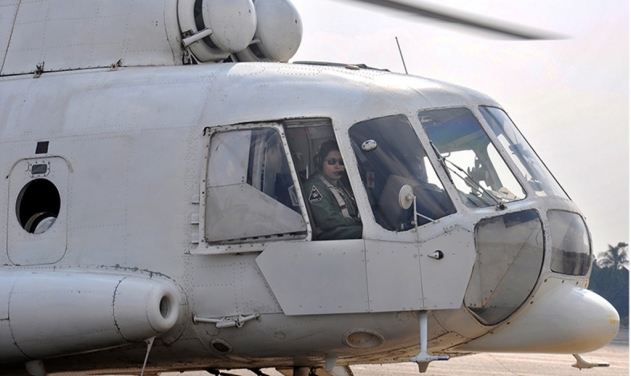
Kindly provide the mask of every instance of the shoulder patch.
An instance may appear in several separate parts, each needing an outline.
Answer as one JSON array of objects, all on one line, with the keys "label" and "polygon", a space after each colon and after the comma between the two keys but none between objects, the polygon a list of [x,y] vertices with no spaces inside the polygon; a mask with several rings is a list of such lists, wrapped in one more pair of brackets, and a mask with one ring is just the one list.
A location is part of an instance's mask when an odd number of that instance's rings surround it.
[{"label": "shoulder patch", "polygon": [[321,201],[322,201],[323,197],[315,185],[313,185],[309,196],[309,202],[313,203],[317,203]]}]

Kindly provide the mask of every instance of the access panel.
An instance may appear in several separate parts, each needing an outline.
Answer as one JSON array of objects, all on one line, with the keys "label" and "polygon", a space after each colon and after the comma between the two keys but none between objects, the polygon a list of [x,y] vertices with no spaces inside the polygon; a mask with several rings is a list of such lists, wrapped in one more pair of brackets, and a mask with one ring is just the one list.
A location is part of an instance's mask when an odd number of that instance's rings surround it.
[{"label": "access panel", "polygon": [[270,243],[256,261],[264,276],[285,314],[292,315],[359,313],[369,311],[368,302],[364,240],[333,240],[314,242],[284,242]]}]

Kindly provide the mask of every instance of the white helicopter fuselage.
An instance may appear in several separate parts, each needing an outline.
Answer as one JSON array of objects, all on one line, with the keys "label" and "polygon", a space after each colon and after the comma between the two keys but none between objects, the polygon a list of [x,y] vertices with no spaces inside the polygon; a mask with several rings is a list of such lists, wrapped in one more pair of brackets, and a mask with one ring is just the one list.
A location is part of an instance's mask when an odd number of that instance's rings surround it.
[{"label": "white helicopter fuselage", "polygon": [[[587,290],[592,252],[584,217],[536,156],[495,101],[477,92],[441,82],[352,65],[254,63],[212,63],[225,60],[289,59],[297,49],[302,31],[300,20],[285,0],[257,0],[256,13],[250,0],[227,2],[184,0],[103,1],[87,6],[84,0],[26,2],[0,0],[0,171],[0,235],[0,373],[43,375],[47,372],[116,373],[139,371],[147,353],[150,371],[274,367],[282,370],[297,367],[349,375],[348,365],[410,361],[427,364],[432,354],[455,355],[487,351],[581,353],[603,347],[618,331],[619,315],[606,300]],[[315,174],[317,149],[326,140],[336,140],[345,164],[349,190],[353,192],[362,223],[361,239],[322,240],[309,205],[318,199],[304,187]],[[257,30],[245,47],[233,41],[244,25]],[[219,15],[233,4],[241,7],[224,23]],[[276,34],[288,36],[276,46]]]},{"label": "white helicopter fuselage", "polygon": [[[7,216],[0,231],[8,236],[1,253],[2,362],[21,362],[122,345],[159,335],[164,346],[155,346],[149,360],[158,368],[227,368],[324,364],[325,359],[338,359],[338,364],[404,361],[417,352],[419,340],[417,311],[430,311],[429,348],[433,352],[522,351],[584,352],[603,346],[618,326],[611,312],[600,312],[600,324],[577,330],[573,323],[546,325],[537,309],[568,322],[594,313],[583,301],[588,276],[564,276],[550,272],[551,252],[546,252],[541,273],[527,301],[510,317],[514,328],[523,320],[531,336],[515,343],[493,340],[509,322],[481,325],[462,304],[476,257],[474,227],[481,219],[499,215],[495,206],[473,210],[454,200],[458,213],[409,231],[387,231],[374,222],[348,137],[348,127],[360,121],[402,113],[420,135],[423,131],[416,113],[427,108],[497,106],[491,99],[466,89],[432,81],[373,70],[270,63],[244,63],[206,66],[132,68],[3,78],[3,122],[0,156],[4,173],[2,209]],[[364,222],[363,240],[313,241],[304,200],[300,202],[310,235],[298,240],[273,240],[207,244],[203,240],[204,196],[209,130],[218,127],[227,130],[285,121],[330,118]],[[129,324],[147,327],[127,335],[111,302],[122,279],[141,285],[146,280],[164,288],[171,306],[161,319],[178,321],[162,333],[144,319]],[[62,205],[55,223],[43,234],[25,232],[15,212],[22,186],[36,178],[50,179],[58,190]],[[569,199],[531,197],[508,205],[504,212],[561,210],[579,212]],[[81,368],[82,363],[98,362],[102,352],[48,360],[47,369]],[[144,292],[157,289],[152,285],[146,289],[130,287],[129,310],[145,316]],[[139,359],[119,355],[120,364],[108,358],[108,368],[125,368],[141,360],[144,347],[133,346],[109,351],[138,353]],[[545,297],[559,293],[582,306],[577,312],[563,312],[564,307]],[[39,177],[29,166],[48,164],[48,171]],[[254,315],[257,319],[230,327],[231,320]],[[447,254],[441,261],[427,256],[439,248]],[[587,334],[606,339],[577,344]],[[37,154],[37,144],[48,141],[48,151]],[[224,320],[229,325],[223,328],[204,319]],[[445,172],[436,168],[441,180],[450,181]],[[238,229],[251,223],[228,223]],[[33,312],[49,312],[38,316],[34,325]],[[493,330],[495,334],[473,341]]]}]

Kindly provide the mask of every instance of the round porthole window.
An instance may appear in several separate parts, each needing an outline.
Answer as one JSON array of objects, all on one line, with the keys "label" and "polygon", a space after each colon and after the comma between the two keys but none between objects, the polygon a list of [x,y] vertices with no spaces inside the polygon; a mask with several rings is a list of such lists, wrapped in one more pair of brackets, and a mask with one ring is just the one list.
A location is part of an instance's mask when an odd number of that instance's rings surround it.
[{"label": "round porthole window", "polygon": [[38,234],[45,232],[52,226],[59,214],[61,206],[61,200],[59,192],[53,183],[46,179],[35,179],[26,184],[19,193],[16,205],[16,210],[17,218],[22,227],[29,233]]}]

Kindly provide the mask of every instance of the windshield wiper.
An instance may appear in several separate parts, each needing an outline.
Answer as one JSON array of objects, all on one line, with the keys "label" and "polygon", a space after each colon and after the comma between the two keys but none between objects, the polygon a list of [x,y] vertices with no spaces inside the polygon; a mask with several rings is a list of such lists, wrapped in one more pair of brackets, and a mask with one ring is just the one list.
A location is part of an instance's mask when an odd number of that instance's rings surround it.
[{"label": "windshield wiper", "polygon": [[431,145],[440,163],[449,179],[452,184],[455,184],[451,175],[450,170],[446,163],[446,158],[442,155],[438,149],[432,141],[430,141],[430,145]]},{"label": "windshield wiper", "polygon": [[450,163],[452,165],[459,171],[465,174],[467,178],[464,178],[456,173],[456,171],[450,168],[450,170],[454,171],[463,181],[467,182],[470,186],[472,185],[480,191],[488,196],[495,204],[498,210],[503,210],[506,208],[505,204],[500,201],[489,189],[485,188],[478,183],[471,175],[462,168],[453,162],[445,158],[445,161]]},{"label": "windshield wiper", "polygon": [[[498,210],[503,210],[506,208],[505,204],[498,200],[498,198],[491,192],[487,189],[483,187],[466,171],[455,163],[449,160],[444,156],[440,152],[431,140],[430,143],[440,162],[447,174],[452,184],[454,184],[450,171],[453,171],[455,174],[457,176],[470,185],[476,188],[480,191],[488,196],[495,204]],[[454,170],[454,169],[447,166],[447,162],[456,168],[458,171]],[[465,174],[466,178],[459,175],[458,172],[459,171]]]}]

